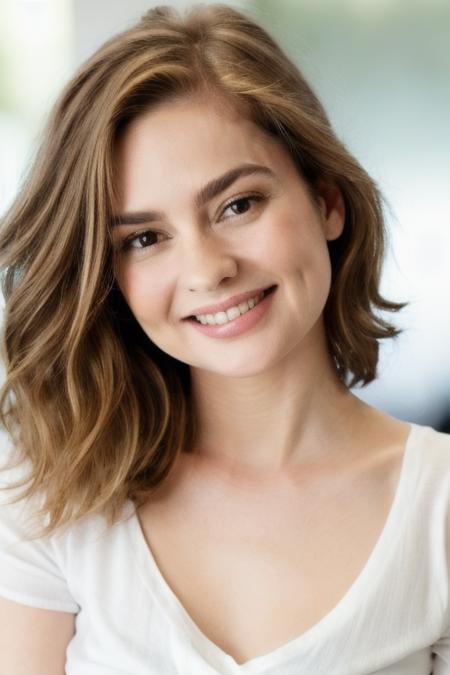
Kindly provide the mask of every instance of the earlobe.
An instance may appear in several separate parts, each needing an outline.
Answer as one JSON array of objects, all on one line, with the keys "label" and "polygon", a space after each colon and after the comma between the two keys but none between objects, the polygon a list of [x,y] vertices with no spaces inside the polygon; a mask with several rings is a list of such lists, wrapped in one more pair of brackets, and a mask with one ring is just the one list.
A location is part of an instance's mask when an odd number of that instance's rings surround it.
[{"label": "earlobe", "polygon": [[336,239],[340,237],[342,233],[344,228],[345,218],[345,209],[343,205],[343,198],[339,197],[342,202],[342,207],[338,206],[333,207],[329,214],[325,224],[325,232],[327,240],[331,241]]},{"label": "earlobe", "polygon": [[319,179],[316,184],[316,188],[319,199],[319,207],[321,212],[325,235],[327,240],[331,241],[337,239],[343,232],[345,220],[345,204],[343,196],[339,188],[335,184],[326,183],[323,179]]}]

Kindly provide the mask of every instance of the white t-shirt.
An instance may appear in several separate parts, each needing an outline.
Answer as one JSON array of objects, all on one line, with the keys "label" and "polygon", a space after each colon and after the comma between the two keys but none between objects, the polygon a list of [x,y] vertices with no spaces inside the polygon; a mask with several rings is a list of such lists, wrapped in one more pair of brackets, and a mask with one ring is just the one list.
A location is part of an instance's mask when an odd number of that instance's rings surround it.
[{"label": "white t-shirt", "polygon": [[[67,675],[272,675],[430,675],[450,675],[450,545],[449,541],[450,485],[450,436],[414,423],[406,445],[400,477],[393,503],[382,532],[365,566],[346,594],[330,612],[305,633],[274,650],[240,665],[204,635],[190,617],[163,577],[145,540],[133,504],[128,502],[121,520],[109,529],[101,516],[87,516],[65,532],[45,540],[24,541],[26,514],[31,505],[23,501],[11,506],[5,505],[7,492],[0,493],[0,595],[23,604],[76,614],[76,632],[68,646],[66,668]],[[0,472],[0,480],[4,484],[8,474]]]}]

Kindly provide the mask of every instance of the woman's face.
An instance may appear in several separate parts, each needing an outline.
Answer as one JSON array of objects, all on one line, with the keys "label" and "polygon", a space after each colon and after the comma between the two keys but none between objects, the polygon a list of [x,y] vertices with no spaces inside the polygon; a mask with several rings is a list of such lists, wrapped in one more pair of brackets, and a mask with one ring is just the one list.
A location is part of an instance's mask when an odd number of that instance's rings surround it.
[{"label": "woman's face", "polygon": [[[294,350],[310,354],[323,340],[322,313],[330,287],[331,271],[326,240],[340,236],[344,218],[342,197],[337,189],[324,191],[318,205],[313,202],[288,153],[275,139],[267,135],[253,123],[227,108],[211,101],[186,99],[161,104],[132,122],[121,139],[116,154],[119,195],[117,210],[122,224],[114,226],[117,282],[132,312],[147,335],[160,349],[193,367],[231,376],[247,376],[263,371]],[[276,291],[241,317],[205,332],[202,323],[185,318],[197,314],[198,310],[242,294],[276,286]],[[231,171],[235,172],[220,184],[216,181]],[[252,165],[254,172],[239,170]]]}]

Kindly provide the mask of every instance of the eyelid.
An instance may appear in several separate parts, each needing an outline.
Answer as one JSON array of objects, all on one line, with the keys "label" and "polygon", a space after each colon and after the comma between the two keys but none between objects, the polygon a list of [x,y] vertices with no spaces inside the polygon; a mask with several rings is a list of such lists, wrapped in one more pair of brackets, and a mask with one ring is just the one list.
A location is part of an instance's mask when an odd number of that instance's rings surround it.
[{"label": "eyelid", "polygon": [[[156,249],[161,242],[156,242],[156,243],[146,247],[136,247],[132,246],[133,240],[140,236],[148,233],[165,236],[166,233],[150,228],[136,230],[122,239],[118,246],[119,250],[124,251],[133,251],[142,253],[147,250]],[[267,193],[247,192],[240,195],[236,195],[229,199],[219,210],[219,218],[233,204],[242,200],[249,200],[255,203],[255,205],[266,201],[269,196]],[[227,218],[239,218],[247,216],[249,212],[245,212],[241,214],[234,214],[231,216],[227,216]]]},{"label": "eyelid", "polygon": [[[233,204],[236,202],[247,199],[253,201],[257,204],[264,201],[268,198],[268,195],[260,192],[247,192],[240,195],[236,195],[228,200],[219,210],[219,216],[222,216],[224,212]],[[242,214],[234,214],[234,217],[238,217],[247,215],[247,212]]]},{"label": "eyelid", "polygon": [[133,250],[136,252],[140,252],[144,251],[148,249],[155,248],[160,242],[151,246],[141,248],[132,246],[132,242],[140,236],[144,235],[149,233],[157,235],[165,235],[165,233],[157,230],[152,229],[147,227],[142,229],[137,230],[131,233],[119,241],[116,248],[120,251],[129,251]]}]

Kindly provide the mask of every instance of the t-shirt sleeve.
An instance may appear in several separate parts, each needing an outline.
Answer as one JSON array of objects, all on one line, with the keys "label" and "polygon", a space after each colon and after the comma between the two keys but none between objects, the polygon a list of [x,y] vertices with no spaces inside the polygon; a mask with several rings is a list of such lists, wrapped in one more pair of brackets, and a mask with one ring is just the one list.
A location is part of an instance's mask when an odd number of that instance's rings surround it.
[{"label": "t-shirt sleeve", "polygon": [[[58,564],[58,543],[54,537],[34,538],[36,533],[35,526],[36,520],[33,513],[36,509],[36,503],[29,499],[23,499],[15,503],[11,503],[13,497],[22,492],[23,488],[10,490],[3,489],[6,485],[16,481],[21,472],[16,469],[0,470],[0,596],[13,601],[33,607],[75,613],[79,612],[79,607],[70,592],[60,564]],[[0,452],[1,466],[10,453]]]}]

